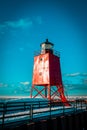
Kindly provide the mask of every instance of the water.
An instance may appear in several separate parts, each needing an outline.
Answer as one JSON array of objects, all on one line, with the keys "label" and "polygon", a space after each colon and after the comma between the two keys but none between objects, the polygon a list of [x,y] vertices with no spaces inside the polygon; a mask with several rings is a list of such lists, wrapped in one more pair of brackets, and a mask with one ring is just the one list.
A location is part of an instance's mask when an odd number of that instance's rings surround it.
[{"label": "water", "polygon": [[46,99],[38,98],[12,98],[8,97],[10,98],[0,98],[0,103],[15,102],[30,102],[43,101],[48,101]]}]

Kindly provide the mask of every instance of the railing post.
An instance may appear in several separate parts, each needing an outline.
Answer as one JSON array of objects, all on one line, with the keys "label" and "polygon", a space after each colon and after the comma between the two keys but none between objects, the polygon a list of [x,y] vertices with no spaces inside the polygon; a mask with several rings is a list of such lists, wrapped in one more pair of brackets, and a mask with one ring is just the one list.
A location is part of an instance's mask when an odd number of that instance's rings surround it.
[{"label": "railing post", "polygon": [[7,105],[5,104],[3,104],[3,111],[2,124],[2,128],[4,128],[4,123],[6,110],[7,108],[6,109]]},{"label": "railing post", "polygon": [[51,100],[50,103],[49,107],[50,105],[50,120],[51,118]]},{"label": "railing post", "polygon": [[30,118],[32,121],[33,117],[33,104],[31,104],[30,107]]},{"label": "railing post", "polygon": [[39,102],[39,109],[40,107],[40,100]]},{"label": "railing post", "polygon": [[86,111],[87,109],[87,101],[85,101]]},{"label": "railing post", "polygon": [[82,99],[80,103],[81,103],[81,111],[82,109]]},{"label": "railing post", "polygon": [[26,109],[26,102],[24,102],[24,112]]},{"label": "railing post", "polygon": [[63,116],[65,113],[64,114],[65,111],[65,107],[63,102]]},{"label": "railing post", "polygon": [[76,101],[74,101],[74,112],[76,112]]},{"label": "railing post", "polygon": [[76,101],[76,113],[77,111],[77,99]]}]

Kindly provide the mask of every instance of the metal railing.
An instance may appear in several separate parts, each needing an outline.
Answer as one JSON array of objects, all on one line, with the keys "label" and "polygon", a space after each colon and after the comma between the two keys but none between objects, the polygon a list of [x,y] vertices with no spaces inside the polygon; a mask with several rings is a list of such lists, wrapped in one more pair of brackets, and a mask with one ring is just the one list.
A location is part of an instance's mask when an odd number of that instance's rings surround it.
[{"label": "metal railing", "polygon": [[[57,56],[58,57],[60,57],[60,53],[58,51],[54,50],[53,49],[53,54]],[[37,56],[41,54],[41,52],[42,51],[38,50],[34,52],[34,56]]]},{"label": "metal railing", "polygon": [[64,106],[64,104],[60,102],[42,101],[32,102],[34,103],[30,102],[14,102],[0,103],[0,128],[14,127],[16,125],[20,126],[21,124],[25,124],[30,123],[35,121],[44,119],[48,119],[52,117],[56,117],[60,115],[64,115],[69,113],[73,113],[87,110],[87,102],[84,100],[75,100],[77,101],[68,102],[72,105],[70,106]]}]

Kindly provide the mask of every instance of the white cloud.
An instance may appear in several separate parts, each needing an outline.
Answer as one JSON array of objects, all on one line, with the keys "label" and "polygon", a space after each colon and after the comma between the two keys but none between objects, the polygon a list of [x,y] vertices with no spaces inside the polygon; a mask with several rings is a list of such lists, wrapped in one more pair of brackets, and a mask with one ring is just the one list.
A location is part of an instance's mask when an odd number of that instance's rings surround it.
[{"label": "white cloud", "polygon": [[87,73],[82,73],[81,76],[87,76]]},{"label": "white cloud", "polygon": [[67,74],[65,74],[65,76],[70,77],[79,76],[80,74],[78,71],[77,73]]},{"label": "white cloud", "polygon": [[85,83],[86,84],[82,83],[84,84],[64,84],[65,91],[66,90],[74,90],[72,91],[79,90],[77,91],[83,90],[87,91],[87,84]]},{"label": "white cloud", "polygon": [[6,23],[8,27],[17,28],[22,28],[31,27],[32,25],[32,21],[30,20],[25,19],[21,19],[17,21],[7,21]]},{"label": "white cloud", "polygon": [[0,83],[0,87],[4,86],[3,85],[3,83]]},{"label": "white cloud", "polygon": [[31,27],[33,23],[32,22],[31,20],[27,19],[18,19],[20,20],[12,21],[7,21],[2,24],[0,24],[0,29],[11,27],[12,28],[24,28]]},{"label": "white cloud", "polygon": [[27,81],[25,82],[20,82],[20,84],[27,85],[29,85],[31,83]]},{"label": "white cloud", "polygon": [[83,73],[77,72],[76,73],[66,74],[63,75],[67,77],[72,77],[79,76],[83,77],[87,76],[87,73]]},{"label": "white cloud", "polygon": [[4,24],[0,24],[0,30],[6,27],[6,25]]},{"label": "white cloud", "polygon": [[11,21],[11,20],[3,22],[4,23],[0,23],[0,30],[3,34],[4,33],[3,30],[3,29],[14,28],[12,29],[22,28],[23,29],[32,27],[34,22],[36,22],[38,24],[42,24],[42,17],[41,16],[37,16],[33,19],[27,18],[22,19],[24,18],[22,18],[18,20]]},{"label": "white cloud", "polygon": [[0,87],[8,87],[8,84],[4,83],[0,83]]},{"label": "white cloud", "polygon": [[82,79],[82,83],[86,85],[87,85],[87,79]]},{"label": "white cloud", "polygon": [[36,18],[36,22],[39,24],[42,24],[42,17],[41,16],[37,16]]}]

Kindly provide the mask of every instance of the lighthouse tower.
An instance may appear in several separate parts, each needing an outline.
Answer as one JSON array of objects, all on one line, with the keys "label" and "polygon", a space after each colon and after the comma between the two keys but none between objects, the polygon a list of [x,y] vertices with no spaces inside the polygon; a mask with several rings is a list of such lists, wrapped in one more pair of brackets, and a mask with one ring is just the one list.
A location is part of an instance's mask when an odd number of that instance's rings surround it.
[{"label": "lighthouse tower", "polygon": [[[64,94],[64,90],[62,80],[61,73],[60,62],[60,58],[59,53],[54,51],[53,46],[54,48],[54,44],[48,41],[48,39],[46,39],[46,41],[42,43],[41,42],[40,48],[41,46],[41,50],[40,53],[34,56],[34,60],[33,77],[31,91],[31,98],[36,98],[34,97],[41,96],[43,98],[45,98],[49,100],[53,100],[52,101],[56,99],[57,98],[58,98],[62,101],[60,102],[67,102],[67,100]],[[68,106],[68,103],[67,104]]]}]

